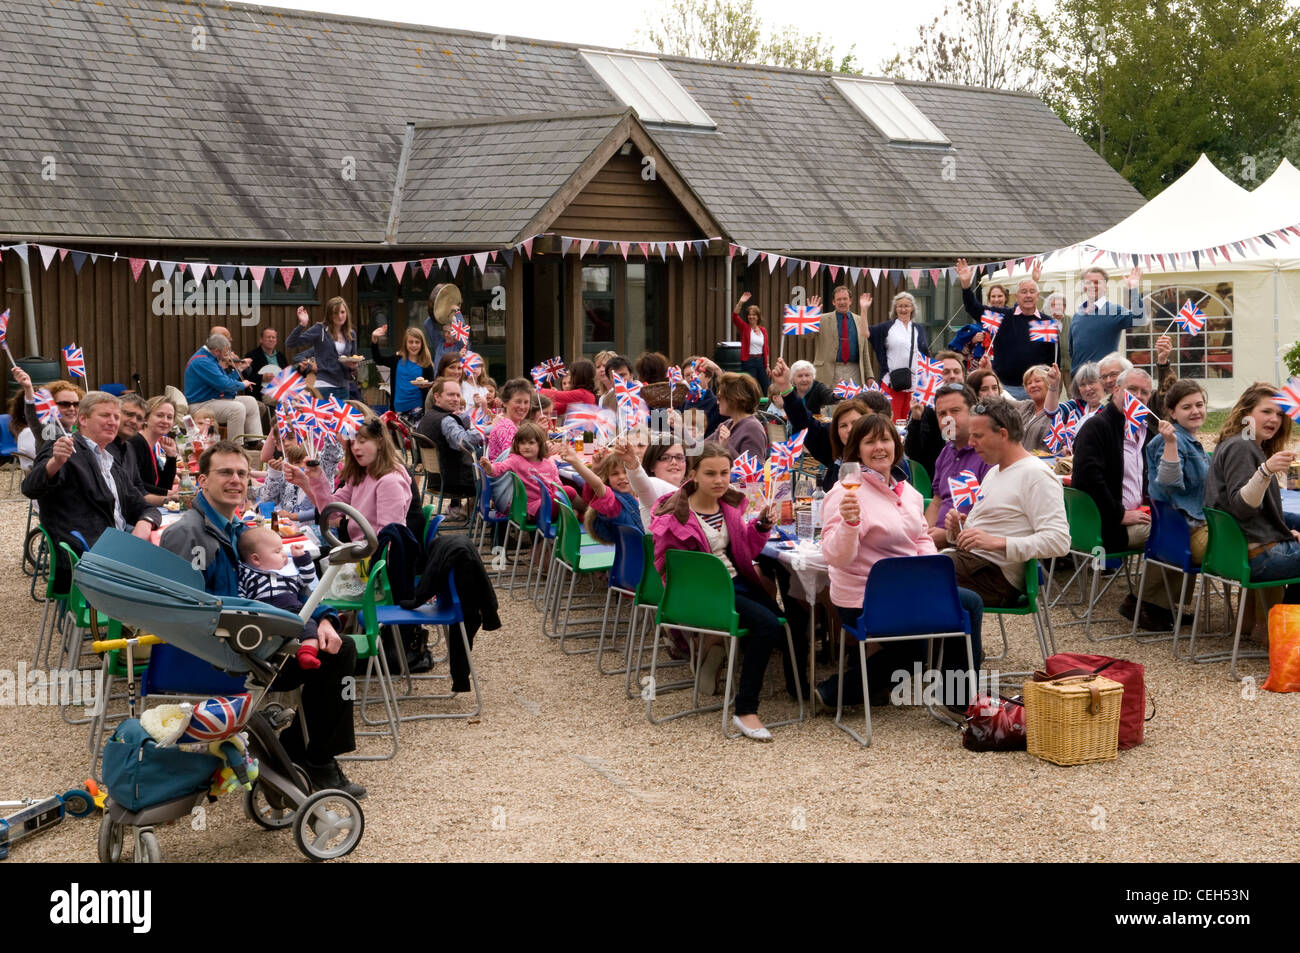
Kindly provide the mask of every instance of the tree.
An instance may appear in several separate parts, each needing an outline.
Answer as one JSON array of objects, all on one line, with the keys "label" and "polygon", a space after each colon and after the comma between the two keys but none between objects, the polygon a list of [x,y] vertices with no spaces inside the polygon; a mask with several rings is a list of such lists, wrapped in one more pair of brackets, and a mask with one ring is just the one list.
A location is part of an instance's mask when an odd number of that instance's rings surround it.
[{"label": "tree", "polygon": [[920,42],[905,53],[898,53],[882,64],[881,70],[885,75],[919,80],[1017,90],[1036,89],[1042,78],[1032,66],[1033,31],[1029,29],[1022,0],[956,0],[955,7],[948,7],[929,24],[919,28]]},{"label": "tree", "polygon": [[1300,41],[1300,14],[1284,0],[1056,0],[1055,9],[1043,16],[1031,10],[1026,16],[1031,30],[1044,38],[1035,51],[1035,65],[1044,73],[1043,97],[1061,118],[1140,191],[1151,197],[1182,174],[1204,153],[1226,173],[1245,180],[1262,157],[1281,150],[1300,80],[1293,67],[1294,51]]},{"label": "tree", "polygon": [[720,61],[771,65],[821,71],[860,72],[853,48],[836,64],[832,42],[819,34],[803,34],[794,26],[777,27],[764,40],[764,28],[751,0],[671,0],[658,17],[651,16],[646,27],[637,31],[657,52]]}]

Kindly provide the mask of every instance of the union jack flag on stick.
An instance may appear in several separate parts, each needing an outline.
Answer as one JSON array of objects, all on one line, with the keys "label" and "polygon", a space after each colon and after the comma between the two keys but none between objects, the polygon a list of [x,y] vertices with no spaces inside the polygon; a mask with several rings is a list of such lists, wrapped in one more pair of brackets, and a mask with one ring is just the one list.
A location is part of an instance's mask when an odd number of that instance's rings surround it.
[{"label": "union jack flag on stick", "polygon": [[820,308],[802,305],[798,306],[786,305],[784,309],[782,331],[782,335],[789,335],[800,336],[805,334],[818,333],[820,329]]},{"label": "union jack flag on stick", "polygon": [[1126,435],[1130,438],[1137,438],[1144,427],[1146,419],[1150,414],[1150,410],[1143,402],[1128,391],[1124,391],[1124,414]]},{"label": "union jack flag on stick", "polygon": [[1060,326],[1055,320],[1030,320],[1029,325],[1029,338],[1030,342],[1054,343],[1059,342]]},{"label": "union jack flag on stick", "polygon": [[291,399],[293,395],[305,392],[306,388],[306,381],[302,374],[292,367],[287,367],[279,372],[275,377],[264,386],[263,391],[264,395],[277,404],[282,400]]},{"label": "union jack flag on stick", "polygon": [[964,506],[968,509],[982,498],[979,479],[972,470],[960,470],[958,477],[952,477],[948,479],[949,487],[954,507],[960,508]]},{"label": "union jack flag on stick", "polygon": [[1179,326],[1182,331],[1194,337],[1204,328],[1206,320],[1206,314],[1188,298],[1179,312],[1179,317],[1172,323]]},{"label": "union jack flag on stick", "polygon": [[7,327],[10,316],[10,309],[5,309],[0,315],[0,349],[2,347],[12,366],[18,366],[9,349],[7,343]]},{"label": "union jack flag on stick", "polygon": [[80,378],[85,382],[87,378],[83,349],[76,346],[75,342],[62,349],[66,367],[69,374]]},{"label": "union jack flag on stick", "polygon": [[1274,400],[1284,412],[1294,420],[1300,421],[1300,378],[1292,377],[1274,396]]},{"label": "union jack flag on stick", "polygon": [[833,390],[833,396],[839,399],[850,399],[863,392],[864,388],[857,384],[852,379],[847,380],[841,380],[837,382]]}]

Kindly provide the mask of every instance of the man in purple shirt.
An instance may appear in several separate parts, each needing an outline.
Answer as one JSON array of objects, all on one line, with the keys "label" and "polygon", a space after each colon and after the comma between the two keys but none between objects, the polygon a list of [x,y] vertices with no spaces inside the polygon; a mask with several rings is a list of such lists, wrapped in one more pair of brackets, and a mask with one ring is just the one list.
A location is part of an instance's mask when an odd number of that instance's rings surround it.
[{"label": "man in purple shirt", "polygon": [[970,388],[958,381],[945,384],[939,388],[935,401],[934,411],[938,421],[939,429],[946,443],[936,459],[932,484],[934,496],[926,512],[930,536],[940,550],[949,544],[944,520],[954,504],[948,478],[956,478],[962,470],[970,470],[980,481],[993,466],[984,461],[969,443],[969,414],[978,397]]}]

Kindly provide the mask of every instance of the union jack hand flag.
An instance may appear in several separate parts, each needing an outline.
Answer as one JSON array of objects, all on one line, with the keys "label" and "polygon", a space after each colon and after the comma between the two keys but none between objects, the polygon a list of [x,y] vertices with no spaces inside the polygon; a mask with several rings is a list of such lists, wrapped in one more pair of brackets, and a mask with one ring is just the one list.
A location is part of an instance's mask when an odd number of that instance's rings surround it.
[{"label": "union jack hand flag", "polygon": [[913,399],[932,407],[935,401],[938,389],[942,382],[942,378],[938,375],[933,373],[923,373],[918,379],[913,390]]},{"label": "union jack hand flag", "polygon": [[469,327],[460,316],[452,318],[451,326],[454,337],[461,344],[467,345],[469,341],[470,333]]},{"label": "union jack hand flag", "polygon": [[837,382],[833,390],[833,396],[839,399],[850,399],[863,392],[864,388],[854,382],[851,380],[841,380]]},{"label": "union jack hand flag", "polygon": [[10,315],[10,310],[6,309],[0,313],[0,346],[6,345],[7,331],[7,327]]},{"label": "union jack hand flag", "polygon": [[794,336],[820,332],[820,307],[786,305],[784,309],[782,332],[785,336],[796,335]]},{"label": "union jack hand flag", "polygon": [[667,380],[671,388],[684,383],[684,378],[680,367],[676,365],[672,365],[667,370]]},{"label": "union jack hand flag", "polygon": [[1045,442],[1049,450],[1054,454],[1060,455],[1068,452],[1071,446],[1073,437],[1071,421],[1071,416],[1068,412],[1057,417],[1054,421],[1045,437]]},{"label": "union jack hand flag", "polygon": [[465,351],[462,357],[462,368],[463,374],[466,379],[473,380],[482,369],[484,365],[482,357],[477,353],[470,351]]},{"label": "union jack hand flag", "polygon": [[650,421],[650,413],[647,403],[638,396],[632,396],[625,400],[620,397],[618,401],[618,415],[622,422],[624,429],[630,429],[648,425]]},{"label": "union jack hand flag", "polygon": [[1204,328],[1206,317],[1205,313],[1188,298],[1179,312],[1179,316],[1176,322],[1182,330],[1194,337]]},{"label": "union jack hand flag", "polygon": [[38,416],[39,421],[43,424],[52,422],[57,416],[57,407],[48,389],[42,388],[34,392],[35,399],[34,408]]},{"label": "union jack hand flag", "polygon": [[306,387],[306,382],[302,374],[292,367],[288,367],[283,369],[270,381],[263,388],[264,395],[277,404],[291,395],[305,391]]},{"label": "union jack hand flag", "polygon": [[548,377],[548,372],[543,365],[538,365],[531,369],[530,375],[536,388],[540,388],[546,385]]},{"label": "union jack hand flag", "polygon": [[86,373],[83,349],[76,346],[74,343],[62,349],[63,354],[68,373],[84,380],[86,379]]},{"label": "union jack hand flag", "polygon": [[981,324],[991,335],[995,335],[1000,328],[1003,319],[1002,315],[991,310],[985,310],[981,317]]},{"label": "union jack hand flag", "polygon": [[615,371],[612,376],[615,383],[615,391],[617,402],[621,407],[630,402],[635,398],[639,398],[642,387],[642,383],[634,380],[630,381],[625,379]]},{"label": "union jack hand flag", "polygon": [[731,470],[732,477],[742,483],[755,483],[762,477],[762,468],[753,454],[747,451],[738,456]]},{"label": "union jack hand flag", "polygon": [[1142,430],[1146,419],[1150,414],[1150,410],[1143,402],[1128,391],[1124,391],[1124,412],[1126,435],[1130,438],[1137,438]]},{"label": "union jack hand flag", "polygon": [[802,454],[807,433],[806,429],[800,431],[787,441],[772,444],[769,458],[773,470],[787,471],[793,470]]},{"label": "union jack hand flag", "polygon": [[492,425],[491,420],[491,416],[481,408],[475,408],[470,419],[471,427],[476,433],[485,438],[488,436]]},{"label": "union jack hand flag", "polygon": [[1293,419],[1300,421],[1300,378],[1292,377],[1274,396],[1274,400],[1285,413]]},{"label": "union jack hand flag", "polygon": [[971,507],[982,498],[979,479],[972,470],[961,470],[957,477],[949,477],[948,482],[953,504],[956,508]]},{"label": "union jack hand flag", "polygon": [[228,738],[241,730],[253,710],[250,693],[211,697],[194,706],[185,732],[177,739],[177,743],[207,743]]},{"label": "union jack hand flag", "polygon": [[930,360],[919,354],[918,353],[916,361],[916,372],[920,374],[930,374],[941,377],[944,371],[943,362],[940,360]]},{"label": "union jack hand flag", "polygon": [[687,383],[688,391],[688,400],[698,400],[702,399],[705,389],[703,385],[698,378],[693,378]]},{"label": "union jack hand flag", "polygon": [[562,357],[557,356],[544,361],[542,364],[546,369],[552,381],[558,383],[565,373],[565,364]]},{"label": "union jack hand flag", "polygon": [[1043,342],[1054,343],[1059,341],[1060,326],[1055,320],[1030,320],[1029,325],[1029,341],[1034,342]]}]

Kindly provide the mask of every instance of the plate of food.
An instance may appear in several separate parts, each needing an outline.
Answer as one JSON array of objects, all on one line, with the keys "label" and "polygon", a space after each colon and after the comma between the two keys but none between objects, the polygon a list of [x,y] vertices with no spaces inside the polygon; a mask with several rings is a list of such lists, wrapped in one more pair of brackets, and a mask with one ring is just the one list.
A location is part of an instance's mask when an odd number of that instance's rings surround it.
[{"label": "plate of food", "polygon": [[359,364],[365,361],[365,357],[358,355],[345,355],[338,358],[341,363],[354,364]]}]

